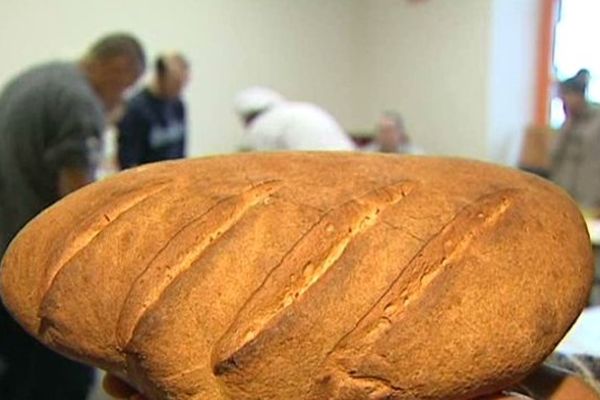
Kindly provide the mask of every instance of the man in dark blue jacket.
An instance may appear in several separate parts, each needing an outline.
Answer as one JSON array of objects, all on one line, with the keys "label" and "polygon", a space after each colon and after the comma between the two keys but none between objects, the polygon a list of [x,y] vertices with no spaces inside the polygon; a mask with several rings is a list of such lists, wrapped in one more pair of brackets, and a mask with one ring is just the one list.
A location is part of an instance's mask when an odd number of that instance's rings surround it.
[{"label": "man in dark blue jacket", "polygon": [[155,76],[151,84],[143,89],[128,102],[124,115],[118,125],[119,134],[118,139],[118,159],[120,168],[124,169],[147,163],[184,157],[187,126],[185,106],[181,98],[182,92],[187,83],[189,75],[189,64],[182,55],[177,53],[158,56],[155,65]]}]

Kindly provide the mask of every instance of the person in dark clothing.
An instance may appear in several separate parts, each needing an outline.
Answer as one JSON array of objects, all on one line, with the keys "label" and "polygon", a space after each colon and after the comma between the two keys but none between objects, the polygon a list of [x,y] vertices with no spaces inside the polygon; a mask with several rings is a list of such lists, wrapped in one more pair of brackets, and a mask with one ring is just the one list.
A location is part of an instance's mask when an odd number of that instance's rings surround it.
[{"label": "person in dark clothing", "polygon": [[582,83],[584,87],[584,92],[587,93],[587,91],[591,77],[590,71],[584,68],[579,70],[578,71],[574,76],[573,78]]},{"label": "person in dark clothing", "polygon": [[589,102],[586,97],[586,85],[580,78],[574,77],[560,83],[560,96],[563,103],[566,119],[555,142],[551,157],[550,177],[553,182],[565,189],[582,208],[594,211],[600,208],[600,181],[598,177],[600,173],[600,124],[600,110]]},{"label": "person in dark clothing", "polygon": [[[106,115],[121,103],[124,92],[138,80],[146,66],[144,52],[138,40],[127,34],[113,34],[100,39],[79,62],[54,62],[31,68],[7,83],[0,97],[0,257],[2,257],[12,239],[22,227],[44,209],[69,193],[93,181],[102,151],[102,135],[105,129]],[[4,307],[0,305],[0,400],[84,400],[93,382],[93,369],[62,357],[46,348],[23,331]]]},{"label": "person in dark clothing", "polygon": [[118,124],[118,160],[121,170],[139,165],[165,160],[181,158],[185,157],[185,143],[187,130],[185,105],[181,98],[182,92],[187,83],[189,75],[189,64],[180,53],[158,56],[155,65],[155,76],[150,86],[143,89],[128,102],[124,116]]}]

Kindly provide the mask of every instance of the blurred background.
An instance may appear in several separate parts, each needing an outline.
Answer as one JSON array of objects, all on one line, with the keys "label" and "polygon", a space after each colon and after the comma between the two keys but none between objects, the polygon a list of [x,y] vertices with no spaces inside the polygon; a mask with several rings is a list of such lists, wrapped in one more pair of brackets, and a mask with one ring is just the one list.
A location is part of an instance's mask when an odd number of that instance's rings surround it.
[{"label": "blurred background", "polygon": [[[186,157],[232,153],[242,149],[246,129],[234,107],[234,99],[241,90],[256,85],[273,88],[292,100],[313,103],[328,111],[358,147],[367,148],[387,126],[416,144],[411,153],[468,157],[522,168],[548,176],[551,148],[561,129],[570,128],[558,84],[585,69],[589,78],[582,92],[594,111],[600,100],[600,53],[596,48],[596,38],[600,36],[600,2],[590,0],[160,0],[61,0],[44,2],[29,0],[0,0],[0,89],[24,69],[53,60],[78,60],[96,39],[112,32],[128,32],[139,38],[147,54],[148,68],[130,95],[153,82],[153,59],[171,49],[184,54],[191,76],[181,96],[187,108]],[[569,342],[579,353],[596,344],[589,352],[600,356],[597,307],[591,324],[587,319],[581,341]],[[600,255],[600,204],[580,204],[587,218],[596,252]],[[100,176],[118,170],[115,162],[118,133],[112,127],[105,136],[105,158]],[[598,276],[590,305],[600,303],[600,280]],[[91,399],[106,399],[97,382]]]},{"label": "blurred background", "polygon": [[[317,103],[333,114],[348,132],[357,135],[370,134],[381,109],[399,109],[410,126],[411,135],[428,153],[466,156],[515,164],[524,128],[533,118],[541,9],[539,0],[306,0],[298,1],[258,0],[172,0],[89,1],[61,0],[46,3],[30,0],[3,0],[0,5],[3,22],[0,26],[2,62],[0,66],[0,85],[26,66],[54,59],[75,59],[94,40],[105,33],[124,30],[141,38],[150,58],[158,52],[174,48],[188,56],[192,69],[191,81],[186,91],[190,127],[189,156],[231,152],[237,148],[243,130],[232,110],[231,100],[236,92],[250,85],[260,84],[276,88],[288,97]],[[595,3],[587,1],[567,0],[566,3]]]}]

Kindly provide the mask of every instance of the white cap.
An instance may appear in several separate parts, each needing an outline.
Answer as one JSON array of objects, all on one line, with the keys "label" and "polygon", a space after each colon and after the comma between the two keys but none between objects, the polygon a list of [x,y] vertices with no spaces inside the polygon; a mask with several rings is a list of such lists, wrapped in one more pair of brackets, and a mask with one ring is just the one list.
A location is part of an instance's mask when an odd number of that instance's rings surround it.
[{"label": "white cap", "polygon": [[263,111],[283,102],[285,100],[282,95],[268,88],[256,86],[257,87],[251,87],[243,90],[237,94],[234,100],[234,107],[236,112],[241,116],[245,116]]}]

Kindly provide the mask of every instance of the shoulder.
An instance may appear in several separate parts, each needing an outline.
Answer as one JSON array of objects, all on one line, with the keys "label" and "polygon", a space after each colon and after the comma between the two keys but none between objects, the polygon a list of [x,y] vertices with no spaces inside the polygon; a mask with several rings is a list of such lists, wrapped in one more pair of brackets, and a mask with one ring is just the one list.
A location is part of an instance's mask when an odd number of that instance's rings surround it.
[{"label": "shoulder", "polygon": [[313,123],[318,124],[321,126],[331,125],[332,126],[336,125],[337,127],[338,123],[334,117],[328,112],[322,108],[314,104],[310,103],[292,103],[291,113],[301,119],[307,123]]},{"label": "shoulder", "polygon": [[33,66],[25,70],[14,79],[16,81],[25,81],[38,83],[52,83],[61,80],[67,81],[72,78],[78,71],[76,64],[68,62],[62,62],[56,61]]},{"label": "shoulder", "polygon": [[138,120],[143,119],[151,120],[154,112],[154,105],[155,101],[150,93],[147,88],[143,88],[127,101],[126,105],[124,118],[120,121],[122,122],[130,118],[134,118]]},{"label": "shoulder", "polygon": [[337,130],[341,130],[337,121],[332,115],[322,108],[314,104],[308,103],[291,103],[289,113],[292,118],[303,125],[318,127],[321,129]]},{"label": "shoulder", "polygon": [[100,127],[104,122],[104,113],[102,103],[84,74],[75,63],[63,62],[53,62],[35,67],[24,73],[20,78],[17,91],[23,100],[36,99],[35,104],[43,104],[52,115],[71,120],[75,118],[95,119]]},{"label": "shoulder", "polygon": [[330,116],[325,110],[318,106],[314,104],[305,102],[295,102],[288,105],[289,109],[297,113],[309,114],[313,115],[326,116]]},{"label": "shoulder", "polygon": [[594,103],[593,102],[590,106],[590,112],[589,110],[590,119],[592,119],[595,121],[596,121],[600,120],[600,106]]},{"label": "shoulder", "polygon": [[585,123],[586,128],[585,128],[589,135],[593,135],[595,137],[600,137],[600,108],[592,107],[590,111],[589,117]]},{"label": "shoulder", "polygon": [[82,71],[74,63],[56,62],[45,65],[33,70],[31,75],[34,81],[39,82],[47,88],[55,90],[59,94],[88,98],[97,98],[90,84]]},{"label": "shoulder", "polygon": [[46,86],[55,98],[57,105],[61,105],[73,111],[75,111],[83,109],[88,112],[99,112],[101,115],[103,107],[98,96],[82,71],[73,63],[54,63],[47,66],[43,73],[47,78]]},{"label": "shoulder", "polygon": [[62,62],[54,62],[35,66],[23,72],[14,78],[6,87],[5,95],[12,95],[25,100],[32,96],[38,99],[50,98],[53,100],[60,100],[60,97],[69,96],[86,96],[91,95],[91,89],[82,74],[74,64]]},{"label": "shoulder", "polygon": [[147,108],[152,101],[152,97],[147,88],[142,88],[129,99],[126,104],[128,109],[140,109]]},{"label": "shoulder", "polygon": [[338,125],[332,116],[318,106],[309,103],[293,102],[288,102],[274,107],[260,115],[252,125],[256,127],[279,127],[283,125],[290,126],[290,124],[296,125],[308,125],[317,124],[318,126],[329,125]]}]

